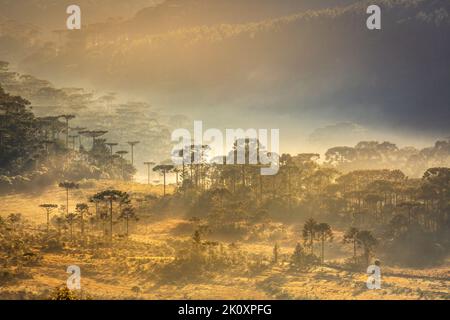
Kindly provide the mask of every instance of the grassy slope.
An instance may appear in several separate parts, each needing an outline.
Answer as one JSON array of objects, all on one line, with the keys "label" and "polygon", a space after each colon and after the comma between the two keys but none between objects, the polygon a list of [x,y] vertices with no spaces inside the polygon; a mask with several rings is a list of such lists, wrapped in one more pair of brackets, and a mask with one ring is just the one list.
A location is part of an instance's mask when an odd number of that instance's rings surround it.
[{"label": "grassy slope", "polygon": [[[0,216],[4,217],[12,213],[22,213],[23,216],[32,222],[37,223],[45,223],[46,219],[45,211],[39,207],[40,204],[47,203],[52,203],[65,206],[66,202],[66,194],[65,190],[55,185],[41,190],[37,190],[33,193],[23,193],[4,195],[0,195]],[[163,193],[163,189],[162,185],[154,186],[129,182],[115,181],[108,181],[89,181],[80,184],[80,188],[76,190],[71,190],[69,194],[69,210],[73,211],[77,203],[86,202],[88,198],[96,193],[96,192],[110,188],[130,192],[161,194]],[[173,188],[169,185],[167,189],[169,193]]]},{"label": "grassy slope", "polygon": [[[250,274],[235,272],[217,273],[211,277],[190,282],[186,281],[175,285],[157,283],[141,261],[158,263],[164,260],[170,260],[174,257],[164,249],[167,239],[178,240],[188,237],[175,235],[170,231],[185,220],[178,218],[169,218],[162,221],[157,221],[138,226],[134,232],[131,244],[112,249],[106,248],[94,251],[73,249],[59,253],[45,253],[41,265],[32,267],[28,272],[32,277],[24,279],[19,279],[0,288],[0,299],[21,298],[44,298],[57,286],[65,283],[67,276],[66,267],[73,264],[81,266],[83,290],[94,298],[123,299],[322,299],[449,299],[450,277],[450,264],[440,268],[419,270],[383,267],[383,281],[381,290],[373,291],[367,290],[365,286],[366,275],[362,273],[352,273],[330,267],[319,267],[307,272],[287,272],[288,264],[281,264]],[[45,216],[38,205],[45,202],[65,203],[65,192],[54,186],[38,194],[28,195],[9,195],[0,197],[0,214],[4,216],[13,212],[20,212],[35,223],[45,223]],[[83,201],[96,191],[111,186],[113,182],[100,182],[73,192],[70,205]],[[241,243],[241,249],[252,254],[257,253],[270,257],[273,245],[262,241],[257,243]],[[114,183],[115,188],[128,191],[162,193],[162,187],[153,187],[130,183]],[[290,253],[296,241],[293,240],[282,245],[282,253]],[[134,292],[132,287],[140,287],[140,293]],[[335,249],[340,245],[334,244]]]}]

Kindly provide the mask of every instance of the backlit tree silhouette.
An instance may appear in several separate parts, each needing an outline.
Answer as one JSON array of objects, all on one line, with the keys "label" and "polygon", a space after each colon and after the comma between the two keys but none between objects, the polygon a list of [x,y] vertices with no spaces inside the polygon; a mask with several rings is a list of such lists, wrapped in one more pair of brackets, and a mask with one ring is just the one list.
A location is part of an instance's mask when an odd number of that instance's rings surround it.
[{"label": "backlit tree silhouette", "polygon": [[69,121],[75,118],[77,116],[70,114],[66,114],[68,115],[60,115],[59,118],[61,118],[65,120],[66,124],[66,132],[65,130],[66,136],[66,148],[68,148],[69,136]]},{"label": "backlit tree silhouette", "polygon": [[64,188],[66,191],[66,213],[68,216],[69,212],[69,190],[78,189],[79,187],[78,183],[66,181],[64,182],[59,183],[59,187]]},{"label": "backlit tree silhouette", "polygon": [[134,146],[140,143],[140,141],[128,141],[130,142],[126,142],[130,145],[131,149],[131,164],[134,165]]},{"label": "backlit tree silhouette", "polygon": [[113,203],[119,203],[122,205],[128,205],[130,202],[129,195],[125,192],[124,192],[117,190],[106,190],[95,194],[92,198],[93,200],[101,202],[106,202],[109,206],[110,229],[110,240],[112,243],[113,237]]},{"label": "backlit tree silhouette", "polygon": [[104,144],[106,144],[106,145],[110,147],[111,155],[112,157],[113,155],[113,148],[119,144],[117,143],[109,142]]},{"label": "backlit tree silhouette", "polygon": [[144,162],[144,165],[147,165],[148,173],[148,184],[150,184],[150,177],[151,167],[155,165],[155,162],[150,161],[148,162]]},{"label": "backlit tree silhouette", "polygon": [[166,195],[166,174],[175,168],[174,167],[173,165],[168,165],[162,164],[153,168],[153,171],[162,173],[163,175],[163,192],[164,198]]},{"label": "backlit tree silhouette", "polygon": [[41,204],[40,207],[44,208],[46,210],[47,222],[47,232],[49,232],[50,216],[51,212],[59,206],[55,204]]}]

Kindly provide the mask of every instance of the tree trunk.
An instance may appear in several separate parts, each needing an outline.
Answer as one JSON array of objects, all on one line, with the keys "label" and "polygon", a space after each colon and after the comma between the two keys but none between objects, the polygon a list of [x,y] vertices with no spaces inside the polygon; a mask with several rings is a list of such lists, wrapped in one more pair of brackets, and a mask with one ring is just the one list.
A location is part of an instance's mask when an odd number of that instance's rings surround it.
[{"label": "tree trunk", "polygon": [[84,241],[84,214],[82,210],[81,212],[81,233],[83,241]]},{"label": "tree trunk", "polygon": [[69,132],[69,122],[67,118],[66,121],[66,148],[68,148],[68,144]]},{"label": "tree trunk", "polygon": [[47,209],[47,233],[49,233],[49,217],[50,213]]},{"label": "tree trunk", "polygon": [[165,198],[166,195],[166,171],[163,171],[163,186],[164,184],[163,189],[163,194]]},{"label": "tree trunk", "polygon": [[324,241],[324,236],[322,236],[321,243],[321,261],[323,265],[324,262],[324,245],[325,239]]},{"label": "tree trunk", "polygon": [[292,207],[291,202],[291,180],[290,173],[290,169],[288,166],[287,170],[288,186],[288,208],[290,211]]},{"label": "tree trunk", "polygon": [[132,144],[131,149],[131,164],[134,165],[134,147]]},{"label": "tree trunk", "polygon": [[259,172],[259,192],[260,190],[259,194],[259,198],[260,204],[262,204],[263,196],[263,185],[262,176]]},{"label": "tree trunk", "polygon": [[113,202],[111,198],[110,203],[110,240],[112,244],[113,238]]},{"label": "tree trunk", "polygon": [[185,163],[184,158],[183,156],[182,167],[182,179],[183,183],[186,177],[185,168]]}]

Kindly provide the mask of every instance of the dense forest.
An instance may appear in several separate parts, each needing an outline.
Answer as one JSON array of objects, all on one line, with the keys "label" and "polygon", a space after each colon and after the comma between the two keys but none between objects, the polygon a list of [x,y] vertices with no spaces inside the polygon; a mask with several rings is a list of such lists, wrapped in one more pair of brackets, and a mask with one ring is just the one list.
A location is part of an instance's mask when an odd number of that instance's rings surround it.
[{"label": "dense forest", "polygon": [[[39,126],[41,134],[47,135],[46,140],[59,141],[65,146],[74,149],[79,150],[81,143],[91,148],[94,140],[107,138],[109,143],[118,143],[112,147],[117,151],[127,151],[131,154],[131,149],[128,142],[141,141],[139,146],[140,152],[136,154],[135,165],[137,169],[145,169],[144,161],[164,161],[165,150],[170,149],[170,129],[185,125],[188,118],[178,114],[168,115],[144,102],[140,101],[123,101],[113,92],[101,93],[75,87],[65,88],[57,88],[48,81],[10,70],[9,63],[1,61],[0,66],[0,86],[9,94],[15,96],[19,95],[32,103],[32,110],[30,104],[22,101],[23,107],[28,106],[28,110],[33,112],[35,119],[35,126]],[[65,139],[65,132],[67,125],[64,115],[69,116],[69,137],[67,143]],[[58,146],[48,149],[52,152],[57,150]],[[94,109],[97,116],[91,116]],[[87,131],[97,131],[97,134]],[[143,158],[146,153],[149,158]],[[61,139],[54,139],[61,135]],[[1,99],[6,99],[3,94]]]},{"label": "dense forest", "polygon": [[[35,117],[29,106],[29,102],[21,97],[9,95],[0,87],[1,135],[0,143],[1,147],[0,161],[1,185],[1,190],[42,187],[59,179],[78,180],[85,178],[99,178],[104,177],[130,179],[135,172],[133,166],[124,160],[123,155],[129,151],[120,150],[113,153],[113,145],[109,143],[109,147],[105,144],[106,140],[100,138],[108,132],[101,130],[88,130],[88,128],[70,128],[70,122],[76,115],[67,114],[43,117]],[[90,143],[90,148],[86,149],[82,142],[82,138]]]}]

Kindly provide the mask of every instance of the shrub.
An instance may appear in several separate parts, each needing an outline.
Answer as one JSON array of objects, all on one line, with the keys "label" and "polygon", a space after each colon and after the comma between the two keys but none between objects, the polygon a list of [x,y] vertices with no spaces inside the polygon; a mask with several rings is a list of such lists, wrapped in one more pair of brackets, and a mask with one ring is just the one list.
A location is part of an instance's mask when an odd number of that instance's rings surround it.
[{"label": "shrub", "polygon": [[298,270],[308,269],[309,268],[316,265],[320,264],[320,259],[314,255],[309,253],[306,253],[300,243],[297,243],[297,244],[293,253],[291,257],[290,266],[291,264],[291,269]]},{"label": "shrub", "polygon": [[65,285],[58,286],[60,287],[55,288],[53,292],[51,293],[50,300],[81,300],[81,297],[74,291],[68,289]]}]

